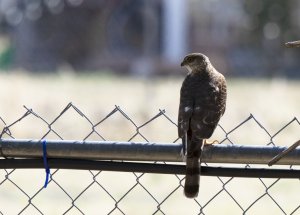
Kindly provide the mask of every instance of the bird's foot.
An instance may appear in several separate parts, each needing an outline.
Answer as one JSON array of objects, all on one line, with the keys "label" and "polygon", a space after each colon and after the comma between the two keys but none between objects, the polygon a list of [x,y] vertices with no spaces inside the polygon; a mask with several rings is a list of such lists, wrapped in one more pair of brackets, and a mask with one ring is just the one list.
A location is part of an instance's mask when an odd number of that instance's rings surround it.
[{"label": "bird's foot", "polygon": [[186,147],[186,142],[182,142],[182,148],[180,154],[184,162],[186,162],[187,152],[186,151],[187,145]]},{"label": "bird's foot", "polygon": [[180,153],[180,154],[182,158],[183,162],[187,162],[186,161],[187,156],[184,149],[182,149]]},{"label": "bird's foot", "polygon": [[206,138],[204,141],[204,145],[210,145],[215,144],[219,144],[219,141],[218,140],[208,141]]}]

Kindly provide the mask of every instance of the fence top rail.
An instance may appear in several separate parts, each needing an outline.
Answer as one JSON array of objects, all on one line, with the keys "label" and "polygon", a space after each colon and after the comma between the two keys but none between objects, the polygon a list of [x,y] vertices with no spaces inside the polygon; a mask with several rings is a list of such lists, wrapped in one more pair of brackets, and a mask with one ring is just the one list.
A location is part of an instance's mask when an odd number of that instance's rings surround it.
[{"label": "fence top rail", "polygon": [[[181,162],[183,160],[180,153],[182,147],[180,143],[167,143],[145,142],[129,142],[107,141],[88,141],[66,140],[47,140],[47,157],[52,158],[79,159],[110,160],[146,161]],[[245,145],[215,144],[205,147],[202,158],[202,162],[211,163],[255,164],[267,164],[272,158],[286,149],[288,147],[274,146]],[[21,158],[35,158],[43,156],[42,140],[16,139],[0,139],[0,157]],[[277,165],[300,165],[300,148],[298,147],[280,160],[278,161]]]}]

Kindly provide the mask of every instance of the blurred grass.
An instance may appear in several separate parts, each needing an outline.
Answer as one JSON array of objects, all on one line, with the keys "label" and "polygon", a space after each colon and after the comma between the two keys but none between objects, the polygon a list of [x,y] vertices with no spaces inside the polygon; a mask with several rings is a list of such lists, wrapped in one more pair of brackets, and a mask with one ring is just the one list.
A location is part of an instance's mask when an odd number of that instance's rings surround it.
[{"label": "blurred grass", "polygon": [[[61,73],[54,75],[42,75],[19,73],[12,74],[0,74],[0,99],[1,103],[0,110],[0,116],[9,124],[25,113],[24,105],[34,110],[50,123],[70,101],[90,118],[94,124],[98,122],[118,105],[131,117],[136,124],[141,125],[156,114],[159,109],[165,109],[168,116],[176,123],[179,100],[179,91],[183,77],[171,78],[151,78],[145,79],[141,78],[123,77],[101,74],[75,75],[71,73]],[[251,114],[273,135],[281,128],[295,117],[299,117],[300,102],[300,81],[281,79],[234,79],[228,78],[228,99],[226,112],[220,122],[225,130],[229,131],[245,119]],[[80,134],[86,134],[86,129],[90,129],[81,117],[70,111],[56,124],[62,132],[66,133],[65,138],[84,138]],[[108,138],[112,140],[129,137],[128,133],[132,126],[129,122],[118,116],[113,116],[110,123],[106,123],[106,126],[102,126]],[[165,134],[159,131],[162,124],[165,129],[169,123],[164,120],[158,119],[159,123],[154,122],[148,126],[153,127],[147,131],[153,140],[168,141],[170,136],[174,137],[177,134],[170,134],[172,129]],[[251,141],[252,131],[261,130],[253,120],[247,124],[247,129],[243,125],[241,129],[248,130],[243,138],[239,135],[239,141]],[[24,137],[34,135],[38,138],[36,130],[31,128],[38,123],[28,123],[30,127],[22,126],[15,135]],[[115,123],[122,123],[127,129],[119,129],[115,127]],[[294,133],[298,126],[289,126],[289,133]],[[48,130],[40,124],[38,129]],[[278,144],[290,144],[280,142],[284,139],[278,139]],[[76,127],[74,127],[73,119],[76,123]],[[74,129],[68,129],[71,125]]]},{"label": "blurred grass", "polygon": [[[165,109],[168,116],[176,123],[179,98],[179,91],[183,77],[145,78],[138,78],[99,74],[74,75],[73,73],[64,72],[53,75],[28,74],[24,73],[0,74],[0,117],[8,124],[12,123],[27,111],[21,106],[25,105],[33,110],[50,123],[70,101],[83,112],[94,123],[98,122],[118,105],[137,125],[141,125],[157,114],[159,109]],[[228,132],[252,114],[265,128],[272,136],[295,117],[299,117],[300,102],[300,82],[296,80],[276,79],[236,79],[228,78],[228,100],[226,113],[219,123]],[[113,208],[115,203],[106,193],[103,188],[107,189],[118,201],[136,182],[136,177],[131,173],[112,173],[102,172],[95,178],[104,188],[93,182],[93,176],[87,171],[59,171],[53,177],[73,199],[84,189],[92,183],[91,187],[74,203],[88,214],[105,214]],[[71,206],[71,200],[66,195],[53,181],[49,187],[36,196],[33,202],[44,214],[60,214]],[[265,193],[265,188],[259,179],[243,179],[235,178],[225,186],[242,207],[246,208],[258,198]],[[62,116],[52,127],[65,139],[83,139],[91,130],[91,126],[72,109]],[[157,204],[139,184],[119,203],[119,207],[127,214],[151,214],[156,210]],[[135,133],[135,127],[118,112],[96,128],[107,140],[115,140],[126,141]],[[8,180],[0,186],[0,212],[7,214],[17,213],[27,205],[28,198]],[[233,132],[229,136],[230,140],[237,144],[259,144],[264,145],[270,142],[270,136],[252,119]],[[140,181],[155,197],[160,202],[180,184],[175,176],[145,174]],[[289,212],[296,208],[299,203],[297,196],[299,192],[299,180],[280,180],[270,191],[276,200],[282,204],[284,209]],[[172,142],[177,138],[177,128],[161,116],[140,130],[149,141]],[[10,179],[31,196],[41,187],[44,179],[44,170],[34,170],[17,170],[10,175]],[[11,128],[14,138],[41,138],[48,130],[47,126],[34,116],[29,116]],[[199,212],[199,208],[193,200],[186,199],[183,195],[181,187],[168,200],[161,205],[162,211],[167,214],[193,214]],[[204,210],[205,214],[242,214],[241,210],[231,197],[224,190]],[[201,191],[198,200],[202,206],[213,196],[221,190],[223,185],[219,178],[212,177],[201,177]],[[278,145],[289,145],[299,139],[299,125],[294,122],[272,139]],[[274,202],[266,195],[250,209],[248,214],[282,214]],[[221,140],[226,136],[219,127],[215,133],[213,138]],[[25,214],[38,214],[35,208],[30,205]],[[0,182],[5,179],[6,171],[0,170]],[[273,183],[275,179],[263,180],[268,185]],[[47,138],[57,139],[56,135],[50,134]],[[68,214],[78,214],[74,208]],[[88,139],[101,139],[94,135]],[[231,179],[222,177],[223,183]],[[0,122],[0,130],[5,125]],[[143,140],[140,136],[133,140]],[[121,214],[116,210],[114,214]]]}]

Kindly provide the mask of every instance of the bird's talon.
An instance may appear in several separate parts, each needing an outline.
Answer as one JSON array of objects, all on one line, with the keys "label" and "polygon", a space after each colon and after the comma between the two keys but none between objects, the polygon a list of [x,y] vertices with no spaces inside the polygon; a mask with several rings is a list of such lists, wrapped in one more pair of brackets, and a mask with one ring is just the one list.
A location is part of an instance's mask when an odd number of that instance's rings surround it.
[{"label": "bird's talon", "polygon": [[183,162],[186,162],[186,157],[187,157],[183,149],[182,149],[180,153],[180,154],[182,158]]},{"label": "bird's talon", "polygon": [[206,140],[204,141],[204,145],[210,145],[215,144],[219,144],[219,141],[217,140],[210,141]]}]

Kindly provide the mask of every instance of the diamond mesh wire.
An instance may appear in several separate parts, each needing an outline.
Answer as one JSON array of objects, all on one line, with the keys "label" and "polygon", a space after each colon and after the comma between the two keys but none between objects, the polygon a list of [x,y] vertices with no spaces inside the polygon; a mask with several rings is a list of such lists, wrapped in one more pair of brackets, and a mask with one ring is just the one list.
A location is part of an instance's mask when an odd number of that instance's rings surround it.
[{"label": "diamond mesh wire", "polygon": [[[192,200],[185,198],[183,194],[184,175],[168,175],[98,171],[66,170],[52,169],[48,187],[43,189],[44,170],[29,169],[2,169],[0,173],[0,214],[156,214],[278,214],[300,214],[300,201],[298,197],[300,190],[299,179],[267,179],[259,178],[207,177],[201,176],[200,196]],[[138,140],[147,141],[158,141],[161,137],[164,141],[178,142],[176,121],[160,108],[152,117],[145,116],[142,122],[139,122],[122,108],[116,105],[106,116],[96,116],[90,117],[70,102],[57,116],[49,120],[47,116],[43,116],[30,108],[24,106],[25,112],[13,122],[7,122],[4,116],[0,116],[1,138],[16,138],[63,139],[76,138],[80,140],[106,140],[133,141]],[[300,130],[300,123],[298,119],[294,118],[288,121],[275,131],[268,129],[251,113],[250,116],[228,129],[219,124],[214,136],[220,143],[231,144],[244,143],[276,146],[282,144],[287,144],[286,140],[291,141],[290,136]],[[288,166],[287,169],[297,169],[297,166]],[[247,168],[255,167],[260,165],[246,165]],[[220,166],[227,166],[230,164],[213,164]],[[3,155],[0,147],[0,156],[4,159]],[[201,164],[208,166],[212,164]],[[234,165],[244,167],[245,165]]]}]

